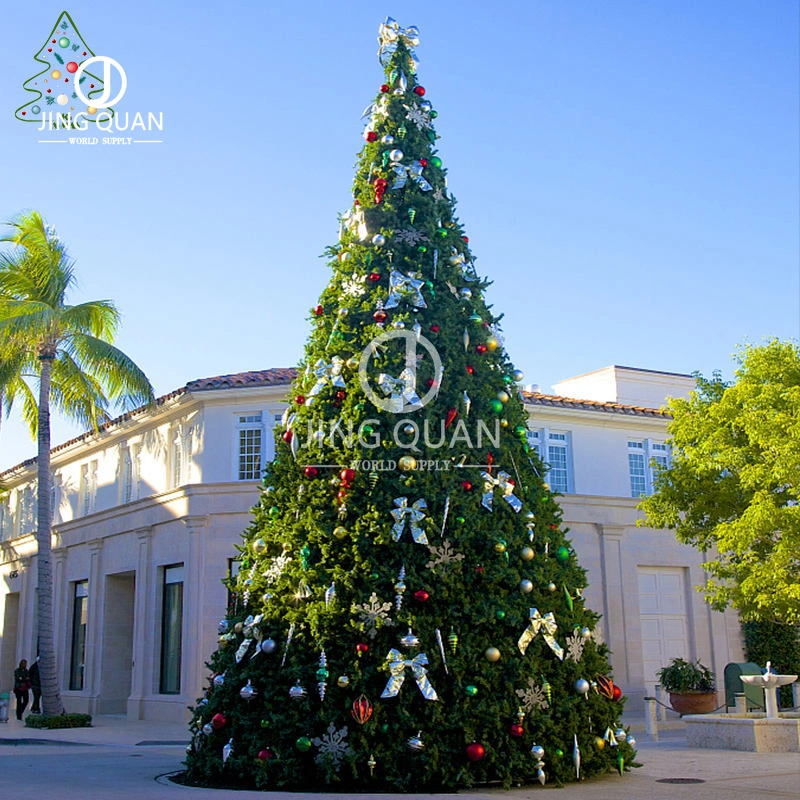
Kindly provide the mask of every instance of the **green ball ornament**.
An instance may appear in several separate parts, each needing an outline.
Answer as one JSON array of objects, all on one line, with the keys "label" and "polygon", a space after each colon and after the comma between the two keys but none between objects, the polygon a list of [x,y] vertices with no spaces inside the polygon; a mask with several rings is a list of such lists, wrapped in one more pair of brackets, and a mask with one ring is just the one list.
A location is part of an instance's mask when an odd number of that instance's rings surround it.
[{"label": "green ball ornament", "polygon": [[559,563],[564,564],[569,560],[570,556],[570,552],[567,547],[562,545],[557,549],[556,554],[556,558]]},{"label": "green ball ornament", "polygon": [[470,697],[474,697],[478,695],[478,688],[473,685],[467,685],[465,688],[465,694]]},{"label": "green ball ornament", "polygon": [[558,748],[554,751],[557,757],[563,757],[564,753],[564,751],[562,749]]},{"label": "green ball ornament", "polygon": [[462,516],[457,516],[456,518],[456,522],[460,525],[464,524],[465,522],[465,518]]},{"label": "green ball ornament", "polygon": [[364,424],[361,429],[364,434],[369,435],[374,431],[374,427],[368,424]]},{"label": "green ball ornament", "polygon": [[269,510],[269,516],[273,518],[277,518],[280,514],[280,509],[276,506],[272,506]]},{"label": "green ball ornament", "polygon": [[491,407],[494,413],[501,413],[503,410],[503,403],[499,400],[496,399],[491,401]]},{"label": "green ball ornament", "polygon": [[427,252],[427,246],[423,245],[419,245],[417,249],[418,249],[418,252],[423,253]]},{"label": "green ball ornament", "polygon": [[497,620],[502,620],[506,617],[506,613],[505,610],[500,609],[495,612],[495,616]]},{"label": "green ball ornament", "polygon": [[[433,156],[430,160],[430,164],[434,167],[441,168],[442,164],[442,160],[437,156]],[[430,117],[435,117],[438,113],[432,110],[430,113]]]},{"label": "green ball ornament", "polygon": [[446,237],[448,232],[446,228],[438,228],[437,230],[437,234],[444,238]]},{"label": "green ball ornament", "polygon": [[66,37],[61,37],[58,42],[59,46],[62,48],[66,48],[70,45],[70,40]]},{"label": "green ball ornament", "polygon": [[515,427],[515,432],[517,436],[521,438],[525,438],[527,434],[527,430],[526,430],[525,426],[520,425]]},{"label": "green ball ornament", "polygon": [[509,376],[507,375],[503,377],[503,382],[507,385],[511,384],[514,380]]},{"label": "green ball ornament", "polygon": [[296,740],[295,745],[296,749],[300,752],[307,752],[311,747],[311,742],[309,738],[305,736],[301,736]]},{"label": "green ball ornament", "polygon": [[388,733],[389,731],[389,724],[384,722],[381,726],[381,732],[384,733]]}]

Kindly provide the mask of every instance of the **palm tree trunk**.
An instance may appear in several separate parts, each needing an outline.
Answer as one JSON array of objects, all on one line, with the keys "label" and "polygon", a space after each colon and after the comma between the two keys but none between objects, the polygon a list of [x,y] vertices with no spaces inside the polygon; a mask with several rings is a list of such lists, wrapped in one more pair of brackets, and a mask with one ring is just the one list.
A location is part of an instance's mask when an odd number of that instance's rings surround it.
[{"label": "palm tree trunk", "polygon": [[37,559],[38,581],[38,628],[41,684],[42,688],[42,710],[45,715],[53,716],[65,713],[60,693],[54,638],[53,585],[51,558],[51,485],[50,462],[50,385],[53,354],[44,353],[39,356],[41,366],[38,411],[37,500],[37,534],[38,554]]}]

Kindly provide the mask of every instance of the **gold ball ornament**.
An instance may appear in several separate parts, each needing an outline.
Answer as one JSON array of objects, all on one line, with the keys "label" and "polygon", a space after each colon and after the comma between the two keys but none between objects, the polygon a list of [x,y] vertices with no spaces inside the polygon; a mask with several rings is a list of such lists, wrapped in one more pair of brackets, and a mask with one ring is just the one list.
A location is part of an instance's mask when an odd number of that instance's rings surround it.
[{"label": "gold ball ornament", "polygon": [[530,547],[527,546],[522,548],[521,552],[521,556],[524,561],[531,561],[534,557],[534,550]]},{"label": "gold ball ornament", "polygon": [[506,552],[506,542],[502,540],[498,540],[494,545],[495,552],[501,554]]},{"label": "gold ball ornament", "polygon": [[243,627],[243,623],[241,622],[237,622],[234,626],[234,632],[238,634],[242,633]]},{"label": "gold ball ornament", "polygon": [[344,539],[347,535],[347,530],[341,526],[337,526],[333,531],[333,535],[338,539]]},{"label": "gold ball ornament", "polygon": [[358,358],[352,357],[346,361],[346,365],[349,369],[353,370],[357,368],[359,363]]},{"label": "gold ball ornament", "polygon": [[500,660],[501,656],[500,650],[492,646],[487,648],[485,652],[485,657],[489,662],[494,663]]},{"label": "gold ball ornament", "polygon": [[492,352],[498,348],[499,344],[498,340],[494,337],[489,337],[486,342],[486,345],[489,351]]},{"label": "gold ball ornament", "polygon": [[595,744],[598,749],[599,750],[603,750],[605,747],[605,743],[604,739],[600,737],[596,737],[595,740]]},{"label": "gold ball ornament", "polygon": [[417,465],[416,459],[412,456],[407,455],[401,457],[398,461],[398,467],[403,471],[411,471],[416,469]]}]

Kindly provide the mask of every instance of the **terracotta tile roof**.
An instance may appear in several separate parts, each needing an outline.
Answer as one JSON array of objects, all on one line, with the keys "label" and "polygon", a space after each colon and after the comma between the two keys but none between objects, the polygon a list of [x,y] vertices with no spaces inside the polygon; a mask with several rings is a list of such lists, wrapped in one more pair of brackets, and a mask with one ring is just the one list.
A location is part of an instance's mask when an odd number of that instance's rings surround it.
[{"label": "terracotta tile roof", "polygon": [[622,414],[629,415],[662,418],[669,418],[670,414],[659,409],[602,401],[582,400],[555,395],[548,395],[535,392],[521,391],[522,396],[527,404],[544,406]]}]

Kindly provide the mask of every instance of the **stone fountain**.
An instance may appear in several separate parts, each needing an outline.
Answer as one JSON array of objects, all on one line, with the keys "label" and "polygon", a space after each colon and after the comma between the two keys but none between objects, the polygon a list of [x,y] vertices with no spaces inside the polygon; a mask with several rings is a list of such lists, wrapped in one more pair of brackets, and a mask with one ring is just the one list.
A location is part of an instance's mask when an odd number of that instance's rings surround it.
[{"label": "stone fountain", "polygon": [[798,675],[779,675],[771,672],[771,662],[767,662],[766,670],[760,675],[740,675],[743,682],[762,688],[764,692],[766,713],[757,712],[724,714],[690,715],[682,717],[687,726],[687,742],[690,746],[760,752],[800,752],[800,714],[794,712],[778,713],[777,691],[779,687],[790,684],[797,680]]}]

